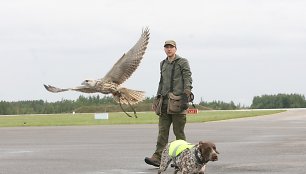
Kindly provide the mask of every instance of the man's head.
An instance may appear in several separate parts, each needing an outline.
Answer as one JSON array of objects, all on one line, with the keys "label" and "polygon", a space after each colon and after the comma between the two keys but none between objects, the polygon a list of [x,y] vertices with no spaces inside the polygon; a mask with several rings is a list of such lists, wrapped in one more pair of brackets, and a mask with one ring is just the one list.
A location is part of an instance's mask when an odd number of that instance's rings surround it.
[{"label": "man's head", "polygon": [[176,50],[177,50],[176,46],[176,42],[173,40],[168,40],[166,41],[165,41],[164,45],[164,49],[166,54],[168,57],[172,57],[175,56]]}]

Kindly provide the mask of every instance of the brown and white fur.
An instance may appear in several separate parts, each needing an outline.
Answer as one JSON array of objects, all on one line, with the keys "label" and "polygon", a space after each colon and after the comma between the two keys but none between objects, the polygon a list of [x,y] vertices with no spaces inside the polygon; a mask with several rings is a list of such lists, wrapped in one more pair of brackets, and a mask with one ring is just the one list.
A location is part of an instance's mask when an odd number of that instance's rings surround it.
[{"label": "brown and white fur", "polygon": [[169,151],[170,143],[167,144],[162,153],[161,161],[158,173],[159,174],[166,170],[171,161],[173,161],[174,162],[175,170],[174,174],[175,174],[180,171],[183,174],[204,174],[205,168],[206,163],[210,161],[217,161],[219,152],[218,152],[214,143],[210,142],[206,142],[200,141],[198,144],[189,149],[187,149],[182,152],[177,156],[173,158],[169,155]]}]

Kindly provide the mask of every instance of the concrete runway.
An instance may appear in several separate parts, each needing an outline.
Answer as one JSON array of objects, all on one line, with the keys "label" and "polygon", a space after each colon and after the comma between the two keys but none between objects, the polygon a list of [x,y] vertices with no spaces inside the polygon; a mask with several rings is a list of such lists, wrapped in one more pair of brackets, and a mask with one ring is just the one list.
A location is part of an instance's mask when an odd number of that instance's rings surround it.
[{"label": "concrete runway", "polygon": [[[8,128],[0,128],[0,174],[116,174],[120,173],[131,174],[152,174],[157,172],[157,168],[144,164],[144,157],[152,155],[155,145],[157,134],[157,125],[126,125],[104,126],[78,126],[56,127],[30,127]],[[215,142],[220,154],[218,162],[209,162],[206,168],[206,174],[254,174],[252,173],[271,174],[306,174],[306,109],[297,109],[274,115],[205,123],[192,123],[186,125],[186,133],[189,142],[196,143],[200,140],[209,140]],[[172,173],[173,169],[169,167],[166,173]],[[174,140],[172,131],[170,140]]]}]

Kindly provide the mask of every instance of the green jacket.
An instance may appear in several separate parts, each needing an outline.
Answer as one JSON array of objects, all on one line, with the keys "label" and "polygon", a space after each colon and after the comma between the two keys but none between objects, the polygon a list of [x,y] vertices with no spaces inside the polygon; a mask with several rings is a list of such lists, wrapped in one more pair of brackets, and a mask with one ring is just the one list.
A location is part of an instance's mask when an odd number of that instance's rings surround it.
[{"label": "green jacket", "polygon": [[192,80],[190,68],[188,60],[179,56],[180,55],[176,55],[176,57],[174,61],[170,63],[167,58],[160,62],[161,72],[161,77],[158,88],[157,94],[161,94],[161,95],[165,96],[170,92],[171,76],[172,71],[174,63],[175,63],[174,77],[173,80],[173,92],[175,95],[179,95],[183,94],[184,90],[186,89],[191,91],[192,87]]}]

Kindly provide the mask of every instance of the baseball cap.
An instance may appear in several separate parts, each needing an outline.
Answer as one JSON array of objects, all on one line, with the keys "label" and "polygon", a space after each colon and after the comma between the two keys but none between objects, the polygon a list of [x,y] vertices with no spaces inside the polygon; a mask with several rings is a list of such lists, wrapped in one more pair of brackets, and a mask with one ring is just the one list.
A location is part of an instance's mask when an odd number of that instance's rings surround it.
[{"label": "baseball cap", "polygon": [[165,42],[164,47],[167,45],[171,45],[175,47],[176,47],[176,42],[173,40],[168,40],[166,41]]}]

